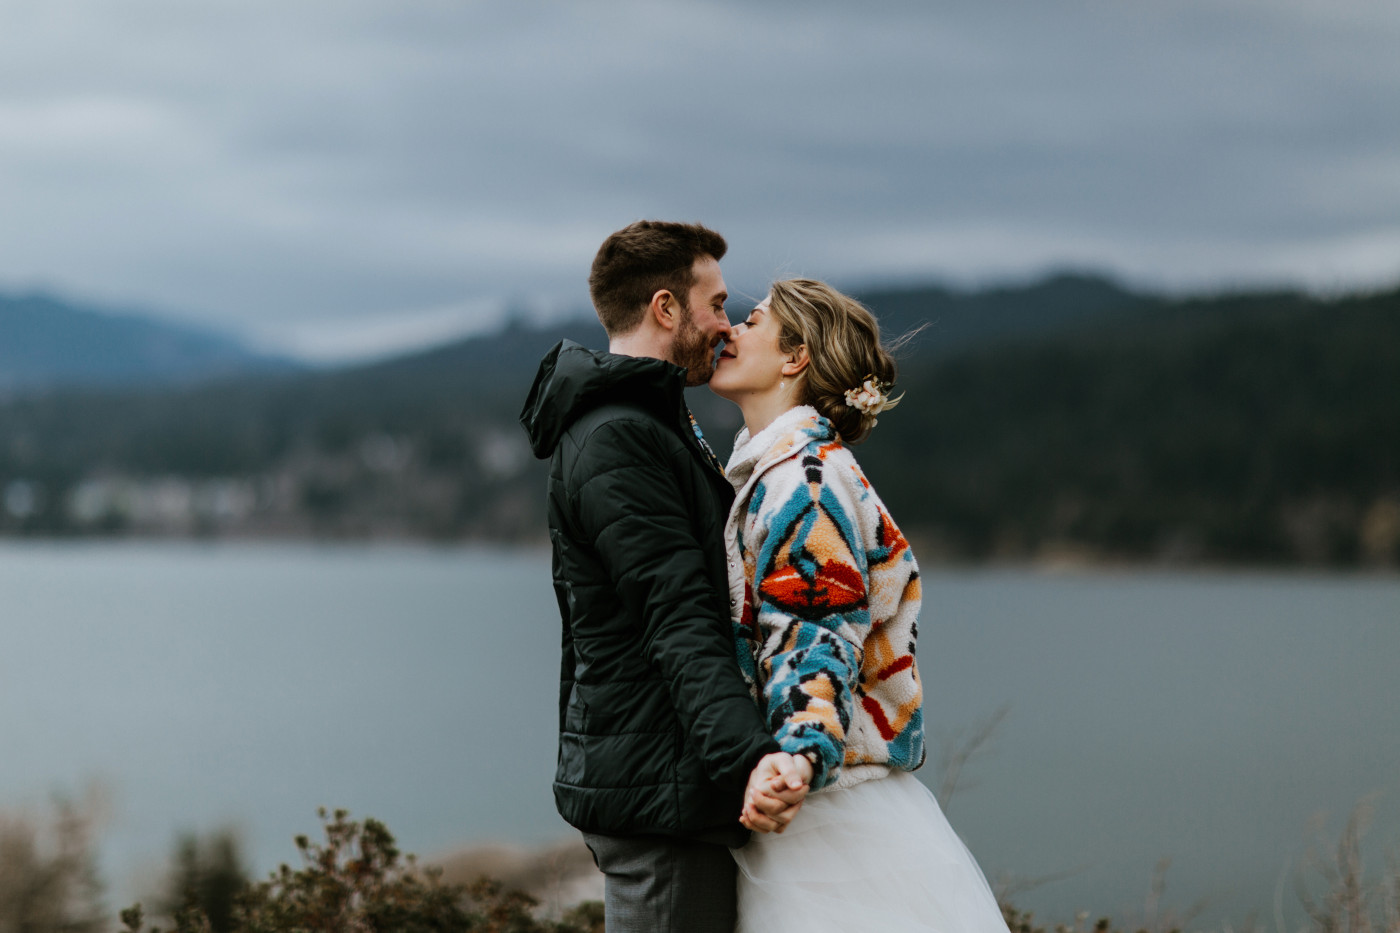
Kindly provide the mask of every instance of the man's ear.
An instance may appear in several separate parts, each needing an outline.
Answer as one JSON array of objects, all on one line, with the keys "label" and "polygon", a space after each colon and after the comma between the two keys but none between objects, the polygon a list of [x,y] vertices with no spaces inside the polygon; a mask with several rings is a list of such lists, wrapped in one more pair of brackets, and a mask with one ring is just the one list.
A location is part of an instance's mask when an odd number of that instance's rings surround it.
[{"label": "man's ear", "polygon": [[803,372],[811,362],[805,345],[800,345],[797,350],[788,355],[788,359],[782,366],[780,371],[783,376],[794,376]]},{"label": "man's ear", "polygon": [[679,322],[679,303],[674,296],[668,289],[660,289],[654,293],[647,307],[647,313],[656,323],[661,328],[668,331],[674,330]]}]

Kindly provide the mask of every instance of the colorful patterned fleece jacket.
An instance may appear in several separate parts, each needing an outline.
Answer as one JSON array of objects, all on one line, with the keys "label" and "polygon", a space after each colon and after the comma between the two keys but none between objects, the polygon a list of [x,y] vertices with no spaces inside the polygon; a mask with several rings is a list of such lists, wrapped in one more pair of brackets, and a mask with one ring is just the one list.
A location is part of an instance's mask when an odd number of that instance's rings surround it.
[{"label": "colorful patterned fleece jacket", "polygon": [[783,750],[815,757],[813,788],[851,785],[888,774],[891,768],[915,770],[925,758],[920,682],[914,657],[921,592],[920,576],[910,548],[831,423],[807,405],[789,410],[753,438],[741,430],[725,473],[738,491],[726,528],[732,612],[739,664]]}]

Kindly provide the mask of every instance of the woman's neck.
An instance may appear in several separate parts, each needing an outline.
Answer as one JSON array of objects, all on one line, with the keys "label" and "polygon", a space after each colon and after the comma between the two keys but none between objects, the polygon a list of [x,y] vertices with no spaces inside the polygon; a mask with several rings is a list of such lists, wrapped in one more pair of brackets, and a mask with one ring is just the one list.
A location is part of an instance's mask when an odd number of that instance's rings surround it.
[{"label": "woman's neck", "polygon": [[802,403],[797,400],[795,390],[789,389],[765,394],[758,396],[749,396],[738,403],[750,438],[755,437],[774,422],[779,416]]}]

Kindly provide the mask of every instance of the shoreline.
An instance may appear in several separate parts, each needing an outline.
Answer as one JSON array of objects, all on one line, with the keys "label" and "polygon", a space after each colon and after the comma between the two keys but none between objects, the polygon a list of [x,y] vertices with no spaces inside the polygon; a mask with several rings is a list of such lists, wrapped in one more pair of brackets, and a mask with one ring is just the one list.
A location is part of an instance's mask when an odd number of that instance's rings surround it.
[{"label": "shoreline", "polygon": [[[126,535],[46,536],[0,535],[0,553],[28,550],[59,551],[101,551],[206,553],[220,551],[323,553],[471,554],[494,557],[535,554],[548,557],[549,544],[542,540],[519,541],[484,538],[442,540],[420,537],[391,535],[359,537]],[[1040,556],[1024,558],[999,558],[982,561],[920,558],[921,572],[981,574],[1011,573],[1053,577],[1180,576],[1288,577],[1303,579],[1361,579],[1381,581],[1400,580],[1400,567],[1386,566],[1239,562],[1138,560],[1110,555],[1091,555],[1081,551],[1066,552],[1052,551]],[[916,556],[920,550],[918,537],[910,536]]]}]

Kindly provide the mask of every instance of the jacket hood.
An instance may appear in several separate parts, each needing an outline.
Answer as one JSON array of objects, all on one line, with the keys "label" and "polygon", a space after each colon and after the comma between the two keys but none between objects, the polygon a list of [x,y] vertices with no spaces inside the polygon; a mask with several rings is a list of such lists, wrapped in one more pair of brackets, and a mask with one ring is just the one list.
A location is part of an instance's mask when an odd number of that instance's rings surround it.
[{"label": "jacket hood", "polygon": [[641,406],[667,419],[674,418],[684,404],[685,369],[660,359],[625,356],[588,349],[570,340],[562,340],[544,356],[519,418],[536,458],[547,459],[552,455],[563,434],[575,420],[592,409],[611,402],[625,402]]}]

